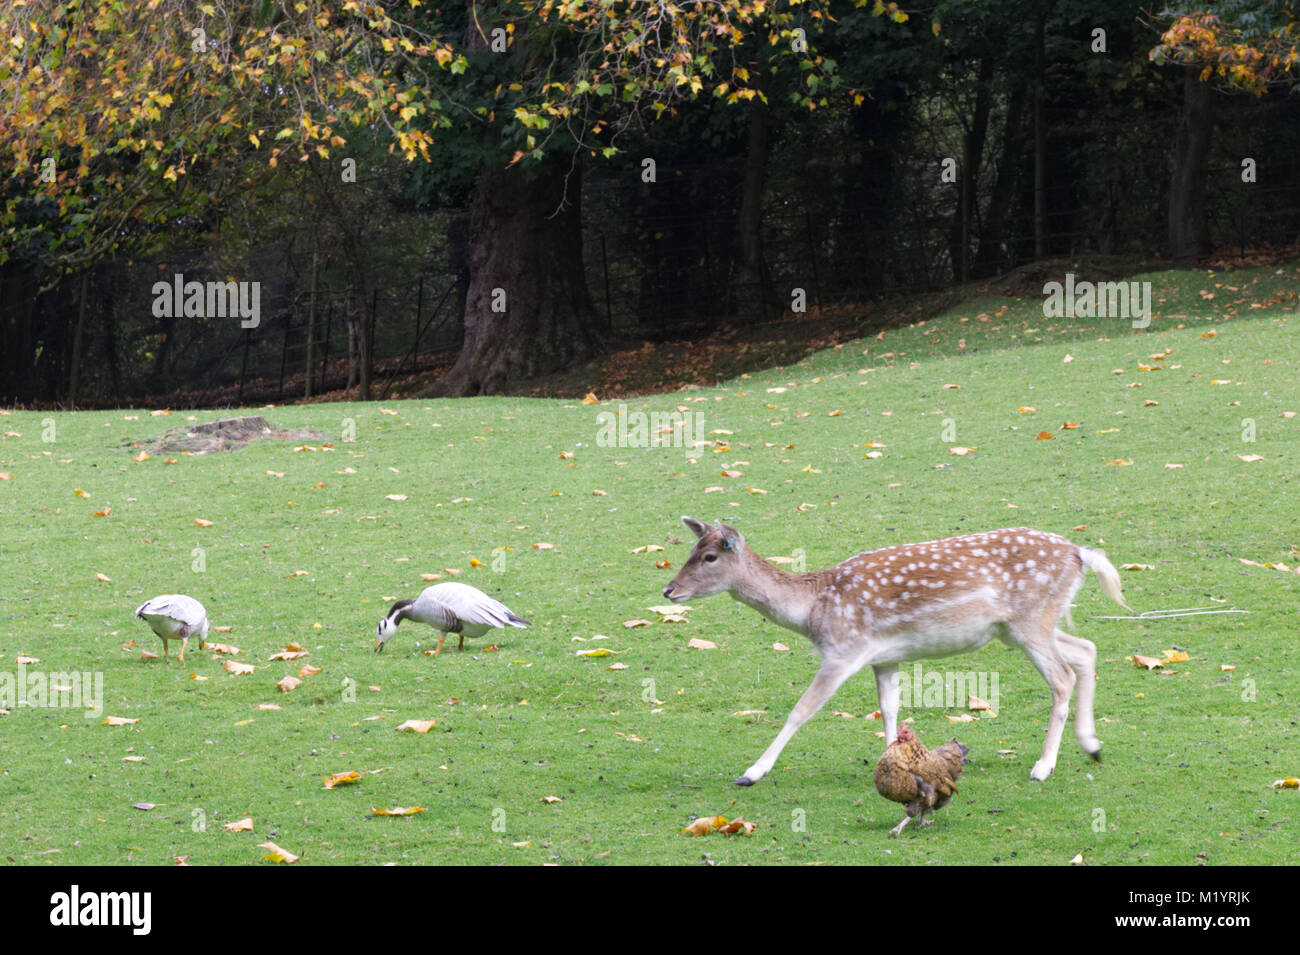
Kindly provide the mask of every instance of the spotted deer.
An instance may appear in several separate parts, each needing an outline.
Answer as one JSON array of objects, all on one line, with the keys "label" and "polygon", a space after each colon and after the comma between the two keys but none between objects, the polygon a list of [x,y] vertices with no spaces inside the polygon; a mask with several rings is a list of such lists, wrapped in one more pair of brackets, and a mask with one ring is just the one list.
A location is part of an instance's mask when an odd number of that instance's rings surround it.
[{"label": "spotted deer", "polygon": [[688,560],[662,593],[675,603],[727,592],[777,624],[810,637],[823,661],[812,683],[795,706],[775,740],[734,784],[750,786],[768,773],[795,732],[823,706],[846,680],[869,664],[874,670],[887,744],[897,738],[899,697],[899,664],[978,649],[994,637],[1022,649],[1049,684],[1053,707],[1042,753],[1029,778],[1044,781],[1055,767],[1072,690],[1079,687],[1074,733],[1083,750],[1100,762],[1093,710],[1096,649],[1092,642],[1068,634],[1058,627],[1083,579],[1085,566],[1094,570],[1106,595],[1124,607],[1119,574],[1102,552],[1074,544],[1059,535],[1023,528],[1010,528],[864,552],[820,572],[790,574],[760,557],[734,527],[682,517],[698,540]]}]

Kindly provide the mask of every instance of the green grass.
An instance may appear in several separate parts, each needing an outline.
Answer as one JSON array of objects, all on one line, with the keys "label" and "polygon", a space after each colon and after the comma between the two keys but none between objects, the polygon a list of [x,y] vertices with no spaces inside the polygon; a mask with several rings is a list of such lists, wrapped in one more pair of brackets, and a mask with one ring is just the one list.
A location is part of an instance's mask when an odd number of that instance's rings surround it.
[{"label": "green grass", "polygon": [[[375,404],[293,406],[260,411],[277,426],[316,428],[332,436],[332,451],[264,441],[232,453],[133,461],[129,444],[189,420],[131,411],[0,416],[0,507],[6,586],[0,597],[0,673],[15,673],[19,653],[40,658],[32,670],[103,672],[105,714],[141,720],[115,728],[70,709],[16,707],[0,720],[0,856],[24,864],[259,863],[267,838],[304,857],[304,863],[697,863],[1001,863],[1194,864],[1297,863],[1300,851],[1285,825],[1300,795],[1269,784],[1300,771],[1300,658],[1296,653],[1298,575],[1238,561],[1300,563],[1296,505],[1300,434],[1300,362],[1292,267],[1231,274],[1154,273],[1158,318],[1142,333],[1117,320],[1045,322],[1039,298],[991,300],[719,386],[628,401],[629,412],[691,408],[725,449],[690,458],[679,448],[599,447],[598,407],[562,400],[420,400]],[[1021,653],[996,645],[934,666],[999,674],[999,716],[953,727],[959,709],[911,708],[920,737],[934,744],[956,733],[972,752],[959,794],[929,828],[886,839],[902,810],[874,794],[870,768],[881,751],[873,680],[861,673],[795,736],[770,776],[748,790],[729,786],[770,742],[817,667],[811,645],[723,596],[693,603],[689,623],[664,623],[648,610],[689,550],[680,514],[733,521],[764,556],[804,552],[810,570],[880,546],[1019,524],[1056,532],[1152,570],[1121,571],[1135,609],[1223,606],[1251,612],[1142,622],[1093,619],[1116,612],[1090,575],[1074,609],[1076,631],[1099,646],[1098,713],[1105,763],[1087,761],[1067,729],[1055,775],[1040,785],[1027,778],[1044,740],[1047,686]],[[436,632],[410,623],[376,656],[373,629],[393,598],[410,596],[448,567],[534,624],[429,658]],[[195,595],[256,673],[237,677],[192,643],[185,664],[139,658],[162,645],[131,613],[146,598],[169,591]],[[692,816],[719,813],[759,824],[750,838],[681,836]],[[323,670],[287,694],[274,684],[301,666],[267,659],[292,640]],[[1179,647],[1192,657],[1164,674],[1137,669],[1124,658]],[[367,774],[358,785],[325,791],[324,776],[353,768]],[[425,807],[411,818],[368,818],[370,808]],[[412,717],[438,720],[427,736],[394,731]],[[221,832],[222,824],[252,815],[254,832]],[[687,649],[694,635],[718,642],[716,651]],[[574,655],[597,645],[618,652],[599,659]]]}]

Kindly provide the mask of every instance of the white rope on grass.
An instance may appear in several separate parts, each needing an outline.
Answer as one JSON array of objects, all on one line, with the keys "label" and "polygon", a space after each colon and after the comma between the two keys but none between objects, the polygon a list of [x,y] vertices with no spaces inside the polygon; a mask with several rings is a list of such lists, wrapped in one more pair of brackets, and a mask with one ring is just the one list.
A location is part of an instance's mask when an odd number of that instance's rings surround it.
[{"label": "white rope on grass", "polygon": [[1246,610],[1211,608],[1181,608],[1166,610],[1153,610],[1130,616],[1095,616],[1090,619],[1135,620],[1156,620],[1198,615],[1231,614],[1245,614],[1251,612]]}]

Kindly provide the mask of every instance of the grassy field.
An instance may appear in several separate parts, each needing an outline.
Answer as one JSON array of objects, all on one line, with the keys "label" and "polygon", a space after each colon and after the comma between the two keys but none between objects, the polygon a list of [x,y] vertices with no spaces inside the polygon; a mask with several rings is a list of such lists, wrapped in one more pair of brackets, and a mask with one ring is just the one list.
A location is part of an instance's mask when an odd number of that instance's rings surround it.
[{"label": "grassy field", "polygon": [[[6,586],[0,596],[0,678],[27,671],[102,673],[103,713],[12,704],[0,720],[0,856],[21,864],[260,864],[268,839],[312,863],[964,863],[1223,864],[1300,862],[1294,830],[1299,792],[1270,785],[1300,772],[1297,573],[1242,562],[1300,564],[1300,416],[1300,334],[1294,314],[1299,266],[1225,274],[1151,273],[1157,318],[1142,332],[1117,319],[1044,320],[1041,298],[979,300],[927,321],[712,387],[627,401],[626,414],[687,408],[710,447],[604,446],[598,415],[619,405],[503,398],[254,408],[278,427],[319,429],[329,443],[260,441],[232,453],[141,457],[135,443],[224,411],[11,412],[0,417],[0,511]],[[1212,607],[1250,612],[1150,621],[1096,619],[1117,613],[1090,574],[1073,613],[1077,632],[1099,646],[1097,712],[1105,762],[1095,766],[1066,733],[1055,775],[1042,784],[1027,778],[1042,745],[1050,694],[1025,657],[998,644],[933,666],[998,676],[999,713],[954,726],[965,705],[908,708],[921,738],[934,745],[956,733],[972,752],[959,794],[929,828],[885,837],[903,813],[874,793],[870,771],[883,746],[870,673],[860,674],[797,734],[768,778],[748,790],[729,785],[769,743],[817,668],[811,645],[724,596],[693,603],[686,623],[663,622],[651,609],[690,549],[681,514],[733,522],[764,556],[796,556],[814,570],[873,547],[1026,524],[1105,549],[1121,572],[1135,610]],[[394,599],[418,594],[424,573],[467,582],[499,598],[534,623],[425,657],[438,634],[406,623],[383,654],[372,653],[376,623]],[[172,591],[196,596],[253,673],[236,677],[192,642],[185,663],[140,658],[162,644],[131,612],[148,597]],[[693,816],[719,813],[758,824],[750,837],[681,835]],[[1191,659],[1148,672],[1126,659],[1177,648]],[[286,694],[275,683],[307,662],[322,670]],[[352,769],[362,781],[326,791],[324,777]],[[290,663],[268,659],[293,641],[311,653]],[[395,731],[407,719],[436,719],[428,734]],[[369,815],[396,806],[425,809],[402,819]],[[717,642],[713,651],[688,648],[692,636]],[[252,831],[221,830],[250,816]]]}]

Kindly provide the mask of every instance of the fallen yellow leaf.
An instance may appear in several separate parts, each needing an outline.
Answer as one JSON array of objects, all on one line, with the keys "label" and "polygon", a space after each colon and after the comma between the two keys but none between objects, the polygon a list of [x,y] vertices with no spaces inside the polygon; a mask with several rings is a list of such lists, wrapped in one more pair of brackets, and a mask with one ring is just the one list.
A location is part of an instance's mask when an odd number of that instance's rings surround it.
[{"label": "fallen yellow leaf", "polygon": [[332,789],[340,785],[349,784],[359,781],[362,777],[360,773],[356,771],[346,771],[335,773],[325,778],[324,788],[328,789]]},{"label": "fallen yellow leaf", "polygon": [[411,719],[404,722],[395,729],[398,731],[412,731],[418,733],[428,733],[436,724],[436,720],[415,720]]},{"label": "fallen yellow leaf", "polygon": [[722,816],[699,817],[687,827],[681,830],[682,834],[689,833],[694,837],[705,836],[715,829],[719,829],[728,824],[729,820]]},{"label": "fallen yellow leaf", "polygon": [[259,843],[258,848],[265,848],[269,850],[268,854],[261,858],[279,863],[291,864],[299,861],[300,857],[280,847],[272,842]]}]

